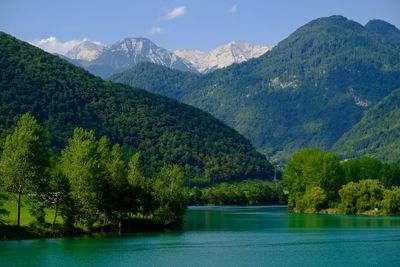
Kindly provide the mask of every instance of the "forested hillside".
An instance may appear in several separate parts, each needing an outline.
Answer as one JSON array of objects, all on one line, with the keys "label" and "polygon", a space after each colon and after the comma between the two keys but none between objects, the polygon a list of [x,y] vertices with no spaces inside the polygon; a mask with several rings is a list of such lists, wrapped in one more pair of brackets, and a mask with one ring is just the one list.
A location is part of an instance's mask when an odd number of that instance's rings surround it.
[{"label": "forested hillside", "polygon": [[64,147],[74,128],[81,127],[94,130],[97,136],[107,135],[113,144],[120,143],[127,159],[136,151],[140,149],[146,169],[150,172],[159,171],[164,164],[178,164],[192,183],[199,182],[206,183],[253,178],[265,179],[272,174],[272,168],[268,161],[252,147],[248,140],[207,113],[165,97],[151,94],[145,91],[120,84],[104,81],[69,63],[4,33],[0,33],[0,128],[2,137],[15,126],[17,121],[25,112],[31,112],[45,128],[47,146],[57,153]]},{"label": "forested hillside", "polygon": [[[113,76],[112,80],[140,86],[150,91],[167,95],[207,111],[237,130],[245,136],[261,151],[267,155],[287,159],[291,153],[305,147],[313,147],[330,150],[340,137],[357,123],[367,111],[400,85],[400,57],[398,57],[399,31],[392,25],[383,21],[371,21],[365,26],[341,16],[332,16],[314,20],[301,27],[271,50],[259,58],[225,68],[203,76],[185,75],[152,65],[138,66],[134,69],[119,75]],[[180,78],[179,87],[175,83],[176,76]]]},{"label": "forested hillside", "polygon": [[377,104],[374,108],[367,112],[360,122],[356,125],[338,141],[334,148],[336,151],[344,157],[350,158],[363,156],[367,156],[384,159],[384,160],[394,162],[400,162],[400,89],[397,89]]}]

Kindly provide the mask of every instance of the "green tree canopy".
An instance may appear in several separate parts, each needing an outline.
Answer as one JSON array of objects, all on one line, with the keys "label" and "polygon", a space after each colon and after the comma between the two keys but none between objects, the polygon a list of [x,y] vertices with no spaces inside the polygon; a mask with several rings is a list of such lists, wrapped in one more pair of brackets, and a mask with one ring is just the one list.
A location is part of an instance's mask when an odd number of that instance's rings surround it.
[{"label": "green tree canopy", "polygon": [[102,189],[104,185],[104,172],[101,168],[100,159],[97,149],[97,142],[93,131],[86,131],[81,128],[74,129],[73,137],[69,139],[67,147],[62,152],[61,160],[63,172],[65,173],[69,180],[71,187],[71,194],[76,204],[79,211],[77,219],[81,224],[91,227],[93,223],[97,220],[100,215],[103,195]]},{"label": "green tree canopy", "polygon": [[35,118],[27,112],[20,119],[12,134],[8,135],[5,142],[3,152],[0,163],[0,176],[6,191],[14,193],[18,195],[17,208],[17,225],[20,226],[20,201],[21,195],[29,192],[39,194],[47,184],[47,179],[45,175],[45,170],[48,165],[48,154],[44,144],[44,134],[43,130]]},{"label": "green tree canopy", "polygon": [[319,187],[324,190],[328,200],[332,202],[338,201],[338,191],[344,183],[342,170],[339,158],[334,154],[315,149],[305,149],[294,154],[292,159],[288,161],[284,174],[283,180],[290,194],[289,203],[295,204],[295,195],[302,194],[312,187]]}]

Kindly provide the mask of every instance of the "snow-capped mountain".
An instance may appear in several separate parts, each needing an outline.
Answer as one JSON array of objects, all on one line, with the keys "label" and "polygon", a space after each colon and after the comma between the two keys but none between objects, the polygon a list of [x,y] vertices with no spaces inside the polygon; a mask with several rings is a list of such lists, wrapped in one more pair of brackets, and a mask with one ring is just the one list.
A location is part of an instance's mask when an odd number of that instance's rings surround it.
[{"label": "snow-capped mountain", "polygon": [[197,72],[195,68],[190,64],[173,53],[156,45],[148,39],[144,38],[126,38],[124,39],[104,48],[97,58],[89,62],[86,67],[89,71],[104,78],[107,78],[113,74],[126,70],[141,62],[150,62],[168,67],[174,69],[185,71]]},{"label": "snow-capped mountain", "polygon": [[99,43],[90,41],[83,41],[74,47],[66,53],[66,56],[70,58],[70,59],[85,60],[90,61],[94,60],[100,55],[103,50],[105,46]]},{"label": "snow-capped mountain", "polygon": [[188,62],[194,66],[199,72],[204,73],[210,72],[216,69],[225,67],[230,65],[234,63],[239,63],[260,56],[272,48],[274,46],[266,45],[253,45],[247,42],[243,41],[233,41],[229,43],[216,48],[208,53],[206,53],[199,51],[192,51],[184,49],[175,50],[174,53]]},{"label": "snow-capped mountain", "polygon": [[103,78],[107,78],[116,73],[124,71],[141,62],[150,62],[178,70],[200,73],[207,73],[219,68],[225,67],[235,63],[239,63],[260,56],[273,47],[265,45],[253,45],[244,41],[234,41],[222,46],[216,48],[208,53],[196,50],[195,51],[180,49],[173,52],[160,47],[155,44],[150,40],[145,38],[126,38],[108,46],[106,46],[98,42],[94,42],[86,40],[79,42],[66,52],[60,53],[74,64],[80,66],[97,75]]}]

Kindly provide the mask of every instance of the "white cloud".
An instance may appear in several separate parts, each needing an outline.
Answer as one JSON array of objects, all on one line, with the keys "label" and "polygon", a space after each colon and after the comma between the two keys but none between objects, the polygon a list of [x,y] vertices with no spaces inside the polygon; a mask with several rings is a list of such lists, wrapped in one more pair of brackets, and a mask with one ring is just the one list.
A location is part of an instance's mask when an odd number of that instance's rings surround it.
[{"label": "white cloud", "polygon": [[186,12],[186,7],[184,6],[180,6],[172,9],[168,10],[167,11],[163,18],[167,20],[172,20],[176,18],[185,14]]},{"label": "white cloud", "polygon": [[[44,39],[30,41],[32,42],[29,43],[40,48],[50,53],[56,53],[64,55],[75,46],[79,44],[84,41],[87,41],[87,39],[75,40],[71,40],[64,42],[59,41],[56,37],[52,36],[49,37]],[[94,42],[100,44],[102,43],[96,42]]]},{"label": "white cloud", "polygon": [[235,4],[231,6],[229,10],[230,13],[236,13],[237,11],[237,5]]},{"label": "white cloud", "polygon": [[148,32],[149,35],[157,34],[165,32],[165,29],[160,27],[152,27]]}]

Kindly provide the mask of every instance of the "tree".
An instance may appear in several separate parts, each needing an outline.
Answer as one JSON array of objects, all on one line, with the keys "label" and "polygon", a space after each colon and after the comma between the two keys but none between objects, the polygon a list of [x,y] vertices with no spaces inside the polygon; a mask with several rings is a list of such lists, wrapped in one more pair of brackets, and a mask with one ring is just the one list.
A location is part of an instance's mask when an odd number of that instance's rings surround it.
[{"label": "tree", "polygon": [[56,161],[52,167],[51,171],[49,184],[49,188],[46,199],[49,206],[55,210],[54,216],[52,224],[55,225],[57,220],[57,216],[61,215],[66,225],[72,225],[73,221],[74,211],[74,204],[71,198],[70,193],[70,184],[67,176],[63,172],[59,161]]},{"label": "tree", "polygon": [[384,193],[384,197],[382,203],[382,208],[385,213],[388,214],[396,215],[400,215],[400,187],[396,187],[392,189],[394,190],[385,190]]},{"label": "tree", "polygon": [[398,186],[400,186],[400,166],[399,164],[391,163],[384,163],[382,167],[382,169],[380,178],[385,187]]},{"label": "tree", "polygon": [[27,112],[20,119],[12,134],[7,136],[4,146],[2,157],[0,163],[0,175],[6,190],[13,193],[17,194],[17,226],[20,226],[20,218],[21,196],[27,192],[34,194],[40,193],[46,184],[45,170],[48,165],[48,154],[44,144],[44,134],[43,130],[35,118]]},{"label": "tree", "polygon": [[381,201],[383,200],[384,188],[379,182],[378,180],[367,179],[365,180],[361,180],[357,183],[351,182],[345,185],[339,190],[339,194],[341,198],[341,203],[340,201],[339,207],[344,213],[351,214],[361,213],[362,212],[375,209],[381,207]]},{"label": "tree", "polygon": [[105,172],[104,177],[104,185],[102,189],[103,201],[105,214],[108,219],[112,219],[116,217],[119,222],[122,218],[122,213],[129,209],[127,204],[132,197],[130,194],[129,185],[127,181],[125,165],[124,161],[122,159],[123,154],[120,145],[116,143],[110,150],[109,139],[103,136],[98,143],[98,151],[100,158],[101,165]]},{"label": "tree", "polygon": [[76,128],[73,133],[73,137],[68,140],[68,144],[61,154],[61,161],[63,173],[67,176],[71,187],[71,195],[76,205],[78,214],[77,215],[78,222],[90,228],[99,218],[101,213],[103,195],[102,188],[104,188],[104,173],[101,168],[100,159],[97,149],[97,142],[93,131],[86,131],[81,128]]},{"label": "tree", "polygon": [[353,159],[345,161],[342,165],[344,171],[344,175],[346,182],[358,182],[359,180],[372,179],[380,179],[381,174],[382,164],[379,160],[372,158],[366,157],[361,158]]},{"label": "tree", "polygon": [[305,149],[294,154],[292,159],[288,161],[287,165],[285,169],[285,174],[283,180],[289,192],[289,207],[290,209],[296,206],[296,200],[309,189],[317,186],[323,189],[326,194],[327,200],[332,207],[338,199],[338,191],[344,182],[341,165],[339,159],[336,155],[315,149]]},{"label": "tree", "polygon": [[305,212],[309,213],[313,213],[318,212],[323,208],[325,207],[327,199],[326,195],[323,189],[317,186],[318,187],[313,187],[306,191],[304,195],[304,201],[306,208]]},{"label": "tree", "polygon": [[359,191],[359,184],[354,182],[350,182],[342,187],[343,188],[339,190],[339,193],[341,200],[339,207],[343,213],[348,214],[354,214],[358,211],[356,205],[358,197]]},{"label": "tree", "polygon": [[356,204],[358,212],[361,212],[376,209],[380,207],[381,202],[383,198],[383,194],[384,188],[380,183],[378,180],[367,179],[365,180],[360,180],[359,183],[359,191],[358,195],[357,204]]},{"label": "tree", "polygon": [[155,206],[153,194],[153,184],[151,180],[145,177],[143,167],[141,160],[141,152],[136,152],[131,158],[129,162],[128,169],[127,180],[132,190],[133,199],[132,204],[131,210],[135,212],[139,212],[146,216],[150,215],[155,210]]},{"label": "tree", "polygon": [[156,180],[154,183],[154,190],[153,195],[155,199],[157,204],[157,208],[154,213],[157,219],[165,225],[181,223],[186,210],[186,191],[183,186],[184,177],[183,173],[177,165],[169,166],[165,165],[157,176]]}]

